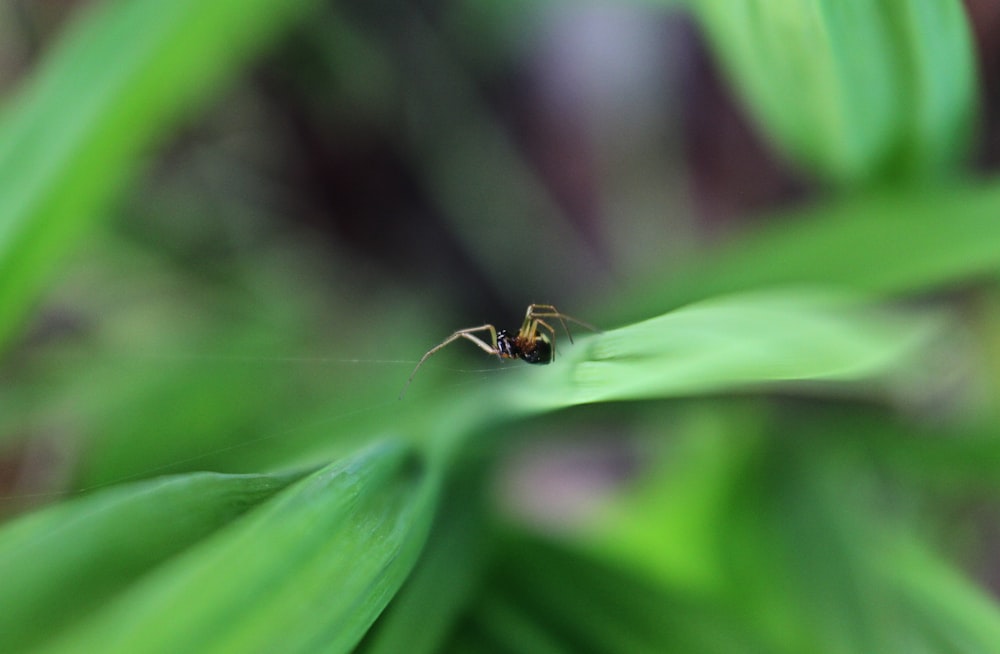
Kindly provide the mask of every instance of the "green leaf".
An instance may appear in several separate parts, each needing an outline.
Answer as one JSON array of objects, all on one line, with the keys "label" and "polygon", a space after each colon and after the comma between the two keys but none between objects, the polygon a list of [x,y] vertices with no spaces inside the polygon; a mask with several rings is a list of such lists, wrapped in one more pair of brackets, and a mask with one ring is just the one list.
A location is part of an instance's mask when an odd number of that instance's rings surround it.
[{"label": "green leaf", "polygon": [[638,570],[643,577],[657,580],[678,590],[687,589],[696,596],[716,593],[729,582],[720,562],[717,541],[721,518],[728,509],[733,480],[743,475],[748,461],[757,456],[769,413],[755,397],[741,401],[697,401],[669,411],[669,435],[660,433],[662,426],[654,423],[651,437],[655,439],[643,461],[644,471],[628,484],[628,488],[603,506],[580,539],[594,556]]},{"label": "green leaf", "polygon": [[888,174],[937,171],[948,167],[967,146],[976,98],[972,40],[961,3],[956,0],[786,0],[692,0],[693,8],[730,79],[749,105],[751,112],[782,151],[820,176],[837,183],[866,182]]},{"label": "green leaf", "polygon": [[439,470],[426,467],[411,449],[393,441],[378,442],[296,484],[250,515],[147,576],[74,631],[66,634],[48,651],[154,652],[305,652],[309,651],[346,652],[353,648],[406,578],[421,548],[435,509]]},{"label": "green leaf", "polygon": [[571,643],[564,642],[546,629],[545,625],[538,624],[537,618],[525,610],[518,598],[510,598],[494,592],[478,601],[472,609],[468,624],[476,629],[476,642],[491,644],[493,651],[514,651],[525,654],[567,654],[579,650]]},{"label": "green leaf", "polygon": [[888,24],[894,36],[903,89],[901,117],[903,132],[895,163],[903,173],[934,173],[952,168],[967,152],[974,125],[978,100],[978,84],[974,45],[965,5],[957,0],[893,0],[882,3],[889,17]]},{"label": "green leaf", "polygon": [[879,572],[890,520],[876,521],[870,508],[877,496],[862,458],[846,456],[833,433],[824,438],[815,432],[823,426],[812,427],[805,422],[775,427],[791,437],[769,439],[738,476],[734,476],[726,511],[716,528],[717,548],[721,551],[727,595],[767,639],[783,650],[836,654],[865,651],[902,651],[914,624],[911,616],[900,611],[901,600]]},{"label": "green leaf", "polygon": [[7,105],[0,121],[0,342],[6,341],[21,322],[58,263],[96,221],[109,215],[106,209],[123,182],[134,174],[142,153],[222,86],[243,64],[312,3],[308,0],[118,0],[86,8]]},{"label": "green leaf", "polygon": [[544,371],[532,372],[530,383],[520,378],[508,387],[512,401],[527,408],[606,401],[688,396],[781,385],[821,389],[815,382],[831,383],[863,382],[891,390],[896,383],[909,384],[923,369],[921,356],[945,327],[940,315],[929,313],[894,311],[867,305],[848,295],[803,288],[733,295],[693,304],[651,319],[577,340],[576,345],[561,347],[556,364]]},{"label": "green leaf", "polygon": [[988,652],[994,650],[1000,628],[1000,609],[947,562],[929,553],[911,537],[898,516],[880,506],[886,499],[875,480],[879,472],[868,466],[863,450],[853,455],[841,446],[851,435],[830,429],[821,422],[806,433],[793,433],[793,439],[775,440],[770,452],[734,486],[730,521],[719,528],[720,544],[730,557],[728,571],[732,592],[752,610],[758,624],[769,625],[778,640],[790,639],[790,650],[833,653],[863,651],[962,652]]},{"label": "green leaf", "polygon": [[472,482],[449,486],[447,492],[448,500],[442,506],[426,547],[413,573],[373,628],[372,632],[358,651],[362,654],[393,654],[400,652],[415,654],[440,652],[458,617],[465,608],[481,579],[487,560],[487,538],[492,534],[486,524],[486,507],[481,498],[480,479],[476,478]]},{"label": "green leaf", "polygon": [[[886,417],[862,417],[839,406],[794,412],[795,419],[769,423],[774,434],[762,433],[758,425],[749,439],[734,415],[714,428],[729,427],[709,447],[693,448],[704,427],[687,435],[683,447],[671,447],[640,489],[615,506],[617,520],[596,526],[591,553],[608,565],[625,565],[637,575],[687,589],[691,593],[731,607],[778,651],[847,653],[859,651],[954,652],[990,652],[997,641],[1000,618],[996,603],[945,560],[931,553],[913,537],[897,507],[898,487],[887,493],[880,483],[886,471],[871,464],[869,440]],[[663,553],[690,552],[704,572],[697,576],[663,559]],[[694,529],[689,531],[682,504],[692,498],[699,503]],[[736,453],[719,447],[726,435]],[[701,486],[710,486],[706,505]]]},{"label": "green leaf", "polygon": [[751,630],[724,607],[644,578],[616,565],[577,551],[566,544],[523,538],[511,541],[496,566],[488,592],[480,609],[485,615],[477,620],[493,626],[494,638],[508,637],[507,649],[520,650],[515,637],[520,633],[532,634],[532,639],[541,645],[528,651],[664,652],[709,653],[749,653],[766,651]]},{"label": "green leaf", "polygon": [[99,607],[101,603],[150,569],[221,528],[296,479],[292,476],[252,475],[229,475],[200,473],[154,480],[108,490],[27,516],[4,527],[0,535],[0,647],[7,653],[32,645]]},{"label": "green leaf", "polygon": [[963,283],[970,278],[1000,271],[1000,184],[989,182],[940,188],[873,193],[778,215],[770,224],[672,269],[656,271],[627,301],[629,305],[657,311],[717,295],[776,285],[809,284],[841,286],[878,295],[897,295],[918,293]]},{"label": "green leaf", "polygon": [[938,651],[950,651],[974,653],[988,653],[994,651],[1000,639],[1000,612],[995,599],[972,583],[952,565],[933,553],[913,538],[901,538],[887,558],[885,567],[907,602],[928,642],[940,643]]}]

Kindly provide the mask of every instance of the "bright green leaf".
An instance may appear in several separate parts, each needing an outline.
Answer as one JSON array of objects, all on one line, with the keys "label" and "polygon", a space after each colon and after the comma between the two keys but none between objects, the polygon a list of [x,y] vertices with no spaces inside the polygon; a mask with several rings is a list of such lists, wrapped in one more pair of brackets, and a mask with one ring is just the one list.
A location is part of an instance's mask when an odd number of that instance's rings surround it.
[{"label": "bright green leaf", "polygon": [[880,295],[914,294],[961,284],[970,278],[995,273],[1000,267],[1000,183],[979,183],[946,188],[897,190],[841,200],[776,216],[771,224],[683,264],[655,272],[628,300],[630,305],[644,307],[646,311],[657,311],[721,294],[777,285],[800,284],[832,285]]},{"label": "bright green leaf", "polygon": [[816,383],[880,382],[908,384],[922,369],[921,355],[944,328],[940,315],[875,308],[844,295],[805,288],[733,295],[693,304],[651,319],[577,340],[577,345],[562,345],[555,366],[532,374],[530,384],[521,379],[508,388],[514,401],[526,408],[617,400],[688,396],[774,386],[817,388]]},{"label": "bright green leaf", "polygon": [[479,483],[448,486],[446,493],[448,497],[441,507],[426,547],[413,573],[376,624],[372,632],[358,651],[362,654],[393,654],[404,651],[410,654],[432,654],[440,651],[457,618],[467,605],[481,579],[487,557],[487,540],[492,533],[486,525],[486,505],[481,501]]},{"label": "bright green leaf", "polygon": [[435,509],[438,471],[426,467],[412,450],[392,441],[377,443],[306,478],[236,524],[145,577],[76,630],[65,635],[48,651],[155,652],[339,652],[350,651],[403,583],[420,550]]},{"label": "bright green leaf", "polygon": [[294,476],[195,474],[153,480],[108,490],[36,513],[6,525],[0,535],[0,650],[12,652],[36,642],[100,606],[106,600],[149,569],[213,533],[293,481]]},{"label": "bright green leaf", "polygon": [[839,183],[866,182],[901,171],[918,172],[947,168],[967,146],[976,98],[972,40],[961,3],[956,0],[786,0],[693,0],[692,6],[728,76],[749,105],[750,110],[781,150],[823,178]]}]

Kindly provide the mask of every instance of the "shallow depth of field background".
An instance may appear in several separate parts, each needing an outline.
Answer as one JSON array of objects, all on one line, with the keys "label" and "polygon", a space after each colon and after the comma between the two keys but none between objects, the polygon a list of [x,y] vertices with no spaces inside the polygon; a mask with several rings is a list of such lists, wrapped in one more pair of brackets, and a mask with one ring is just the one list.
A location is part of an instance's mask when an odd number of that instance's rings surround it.
[{"label": "shallow depth of field background", "polygon": [[[189,651],[265,651],[285,631],[339,636],[283,643],[299,651],[391,651],[402,642],[416,651],[1000,652],[1000,285],[1000,187],[997,176],[1000,10],[986,0],[719,1],[598,3],[388,0],[368,2],[138,0],[134,2],[6,1],[0,4],[0,515],[0,575],[1,651],[188,646]],[[391,438],[443,465],[425,527],[402,538],[409,560],[385,582],[367,547],[356,568],[378,583],[276,568],[243,596],[195,602],[169,627],[130,610],[169,592],[198,597],[198,549],[225,540],[229,517],[191,543],[116,565],[87,557],[133,530],[125,519],[92,527],[80,505],[147,479],[203,471],[268,475],[316,469]],[[459,341],[429,360],[401,400],[397,397],[419,356],[458,328],[488,323],[514,330],[531,302],[550,303],[610,334],[559,333],[557,361],[547,369],[500,362]],[[559,375],[598,360],[612,360],[618,372],[585,392]],[[323,575],[340,613],[295,595]],[[264,528],[273,561],[296,561],[294,545]],[[661,342],[647,329],[610,333],[660,316],[669,330]],[[254,566],[260,559],[250,539],[232,549]],[[369,523],[330,523],[349,541]],[[236,513],[272,510],[258,497]],[[39,551],[37,571],[22,565],[31,551]],[[395,511],[374,500],[364,511]]]}]

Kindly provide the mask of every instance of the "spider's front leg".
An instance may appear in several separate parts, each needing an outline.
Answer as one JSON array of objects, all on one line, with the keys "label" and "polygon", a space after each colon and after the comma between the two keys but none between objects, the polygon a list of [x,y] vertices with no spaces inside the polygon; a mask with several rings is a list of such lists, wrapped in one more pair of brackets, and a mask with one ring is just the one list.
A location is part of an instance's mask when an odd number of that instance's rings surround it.
[{"label": "spider's front leg", "polygon": [[[497,345],[497,333],[495,327],[489,323],[481,326],[458,330],[439,344],[426,352],[417,364],[400,393],[401,399],[419,369],[429,357],[453,342],[461,338],[471,341],[478,347],[489,354],[501,356]],[[490,335],[492,346],[473,334],[488,331]]]}]

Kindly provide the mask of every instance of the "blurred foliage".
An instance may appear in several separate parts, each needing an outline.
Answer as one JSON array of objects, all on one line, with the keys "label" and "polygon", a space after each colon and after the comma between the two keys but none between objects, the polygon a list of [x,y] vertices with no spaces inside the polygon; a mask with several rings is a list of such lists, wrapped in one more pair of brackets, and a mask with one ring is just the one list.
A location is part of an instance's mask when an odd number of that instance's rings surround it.
[{"label": "blurred foliage", "polygon": [[975,111],[976,82],[970,31],[962,4],[948,0],[867,2],[863,0],[794,0],[775,6],[765,0],[698,0],[691,3],[733,79],[777,143],[814,172],[834,182],[864,185],[901,177],[948,174],[967,149]]},{"label": "blurred foliage", "polygon": [[[988,169],[973,172],[975,122],[990,133],[990,93],[967,10],[958,0],[665,2],[581,6],[477,1],[346,3],[207,0],[106,0],[72,7],[60,18],[32,1],[0,8],[4,104],[0,118],[0,505],[0,650],[162,652],[993,652],[1000,641],[1000,608],[995,600],[1000,419],[996,407],[1000,313],[1000,194]],[[555,363],[544,368],[462,358],[461,343],[436,354],[397,398],[420,355],[458,326],[516,323],[528,302],[549,302],[605,329],[558,336]],[[778,191],[753,196],[739,177],[751,171],[750,183]],[[553,459],[531,454],[538,442],[551,443]],[[732,96],[711,87],[717,70]]]}]

